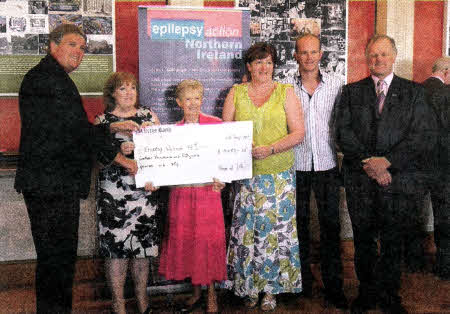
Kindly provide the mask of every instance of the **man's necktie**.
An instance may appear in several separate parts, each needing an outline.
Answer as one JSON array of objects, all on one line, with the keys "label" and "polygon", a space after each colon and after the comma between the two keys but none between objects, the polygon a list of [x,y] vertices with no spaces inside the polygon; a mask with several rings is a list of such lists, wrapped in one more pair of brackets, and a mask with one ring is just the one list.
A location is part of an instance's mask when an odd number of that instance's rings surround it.
[{"label": "man's necktie", "polygon": [[377,83],[377,102],[376,102],[378,110],[378,113],[381,114],[383,107],[385,98],[386,98],[385,92],[385,88],[386,84],[384,80],[379,80]]}]

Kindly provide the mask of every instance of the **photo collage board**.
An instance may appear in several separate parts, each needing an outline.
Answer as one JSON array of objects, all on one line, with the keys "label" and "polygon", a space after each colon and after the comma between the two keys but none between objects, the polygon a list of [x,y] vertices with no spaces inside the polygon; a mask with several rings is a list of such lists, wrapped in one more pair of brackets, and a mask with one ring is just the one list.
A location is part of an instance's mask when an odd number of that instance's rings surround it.
[{"label": "photo collage board", "polygon": [[[96,84],[91,87],[87,84],[82,84],[82,81],[90,76],[95,78],[94,82],[100,78],[97,73],[105,73],[109,75],[113,70],[113,59],[115,43],[113,29],[113,0],[0,0],[0,78],[3,82],[0,86],[0,94],[13,94],[18,92],[18,87],[24,74],[37,63],[47,54],[48,40],[48,35],[54,28],[63,23],[70,23],[81,27],[87,36],[87,48],[85,58],[80,66],[74,73],[74,79],[81,93],[101,91],[100,85]],[[77,81],[77,75],[81,77]]]},{"label": "photo collage board", "polygon": [[248,7],[251,13],[250,32],[252,44],[256,42],[271,42],[277,50],[279,60],[275,70],[275,79],[282,82],[287,76],[297,72],[297,64],[294,58],[295,40],[301,33],[308,32],[320,36],[323,55],[320,65],[321,71],[329,73],[334,73],[346,80],[347,19],[347,0],[310,0],[306,1],[288,0],[239,0],[239,7]]}]

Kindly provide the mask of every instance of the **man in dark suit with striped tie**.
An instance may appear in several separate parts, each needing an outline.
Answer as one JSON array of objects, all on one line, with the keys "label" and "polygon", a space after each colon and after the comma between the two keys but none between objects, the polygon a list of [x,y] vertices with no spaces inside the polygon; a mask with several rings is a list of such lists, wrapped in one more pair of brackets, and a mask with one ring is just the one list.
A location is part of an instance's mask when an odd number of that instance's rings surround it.
[{"label": "man in dark suit with striped tie", "polygon": [[[358,296],[351,306],[352,313],[364,313],[379,304],[384,313],[407,313],[401,302],[398,292],[400,287],[402,242],[404,235],[413,225],[414,218],[418,215],[417,201],[422,197],[425,187],[425,172],[422,167],[435,141],[431,113],[425,101],[423,86],[397,76],[392,72],[397,53],[395,41],[387,35],[375,35],[366,46],[366,59],[371,75],[363,80],[344,86],[341,99],[339,103],[336,124],[337,143],[344,154],[343,165],[348,208],[352,223],[355,249],[355,268],[360,283]],[[380,243],[380,254],[378,257],[377,239]]]}]

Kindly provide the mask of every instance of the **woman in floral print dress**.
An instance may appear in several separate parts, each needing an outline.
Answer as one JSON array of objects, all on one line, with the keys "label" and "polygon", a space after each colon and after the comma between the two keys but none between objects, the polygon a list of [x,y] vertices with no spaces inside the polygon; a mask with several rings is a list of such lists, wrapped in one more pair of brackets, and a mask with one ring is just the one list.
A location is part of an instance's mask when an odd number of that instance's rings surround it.
[{"label": "woman in floral print dress", "polygon": [[257,43],[248,50],[245,60],[251,81],[237,85],[232,88],[225,101],[223,112],[223,121],[237,121],[248,120],[253,121],[253,178],[240,181],[234,209],[228,253],[228,280],[225,287],[234,289],[235,295],[247,297],[246,304],[250,308],[257,305],[259,292],[264,294],[261,304],[261,310],[273,310],[276,305],[275,294],[301,291],[301,279],[299,249],[296,226],[295,195],[295,172],[292,168],[294,159],[292,148],[304,138],[304,124],[300,101],[295,95],[291,85],[277,83],[272,80],[274,67],[277,59],[274,46],[264,43]]},{"label": "woman in floral print dress", "polygon": [[[99,234],[99,255],[105,258],[106,274],[113,298],[113,312],[118,313],[126,313],[123,291],[128,265],[131,264],[131,271],[134,283],[138,306],[141,312],[149,312],[147,292],[147,286],[149,271],[149,257],[158,255],[159,234],[157,222],[157,201],[155,194],[142,188],[136,188],[134,177],[129,175],[125,169],[115,164],[110,164],[100,169],[97,196],[97,210]],[[133,75],[129,73],[118,72],[111,75],[104,88],[104,102],[106,106],[105,113],[97,117],[95,123],[111,125],[110,129],[114,131],[114,124],[127,123],[136,129],[148,125],[159,124],[158,119],[154,113],[148,109],[137,105],[137,83]],[[132,135],[128,132],[119,131],[114,133],[114,144],[121,147],[121,152],[131,158],[134,146],[132,142]]]}]

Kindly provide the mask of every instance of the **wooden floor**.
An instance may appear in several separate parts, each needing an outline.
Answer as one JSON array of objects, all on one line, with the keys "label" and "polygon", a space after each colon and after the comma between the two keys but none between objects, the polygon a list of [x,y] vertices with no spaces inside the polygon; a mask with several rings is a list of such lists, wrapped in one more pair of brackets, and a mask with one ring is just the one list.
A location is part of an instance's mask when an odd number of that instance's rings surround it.
[{"label": "wooden floor", "polygon": [[[427,272],[411,274],[405,272],[402,277],[402,288],[400,293],[403,298],[403,304],[410,313],[450,313],[450,282],[440,280],[431,273],[432,263],[432,258],[428,258]],[[85,280],[93,275],[91,274],[78,274],[76,278],[82,278],[77,280],[73,290],[74,298],[74,313],[110,313],[111,301],[98,291],[106,288],[103,281]],[[276,310],[270,313],[349,313],[349,311],[343,311],[332,308],[324,308],[319,266],[313,263],[312,268],[316,281],[313,288],[313,299],[305,299],[298,295],[291,294],[279,295],[277,300],[278,304]],[[8,286],[4,284],[0,288],[0,314],[7,313],[34,313],[35,305],[34,289],[31,285],[15,286]],[[258,309],[248,310],[243,306],[241,299],[234,296],[228,291],[218,290],[220,313],[264,313]],[[156,313],[175,313],[178,304],[182,303],[189,295],[183,294],[163,295],[151,296],[151,301]],[[353,262],[350,255],[343,254],[344,268],[344,292],[350,301],[356,297],[358,284],[355,274]],[[134,299],[130,297],[127,301],[127,308],[129,313],[138,313]],[[345,247],[351,245],[351,241],[343,244],[343,253],[353,250]],[[87,271],[97,275],[99,269]],[[378,310],[368,312],[371,314],[382,313]],[[194,312],[203,313],[202,307]],[[8,274],[0,274],[0,277],[4,277]],[[18,276],[10,273],[9,276]],[[13,272],[12,267],[8,272]]]}]

